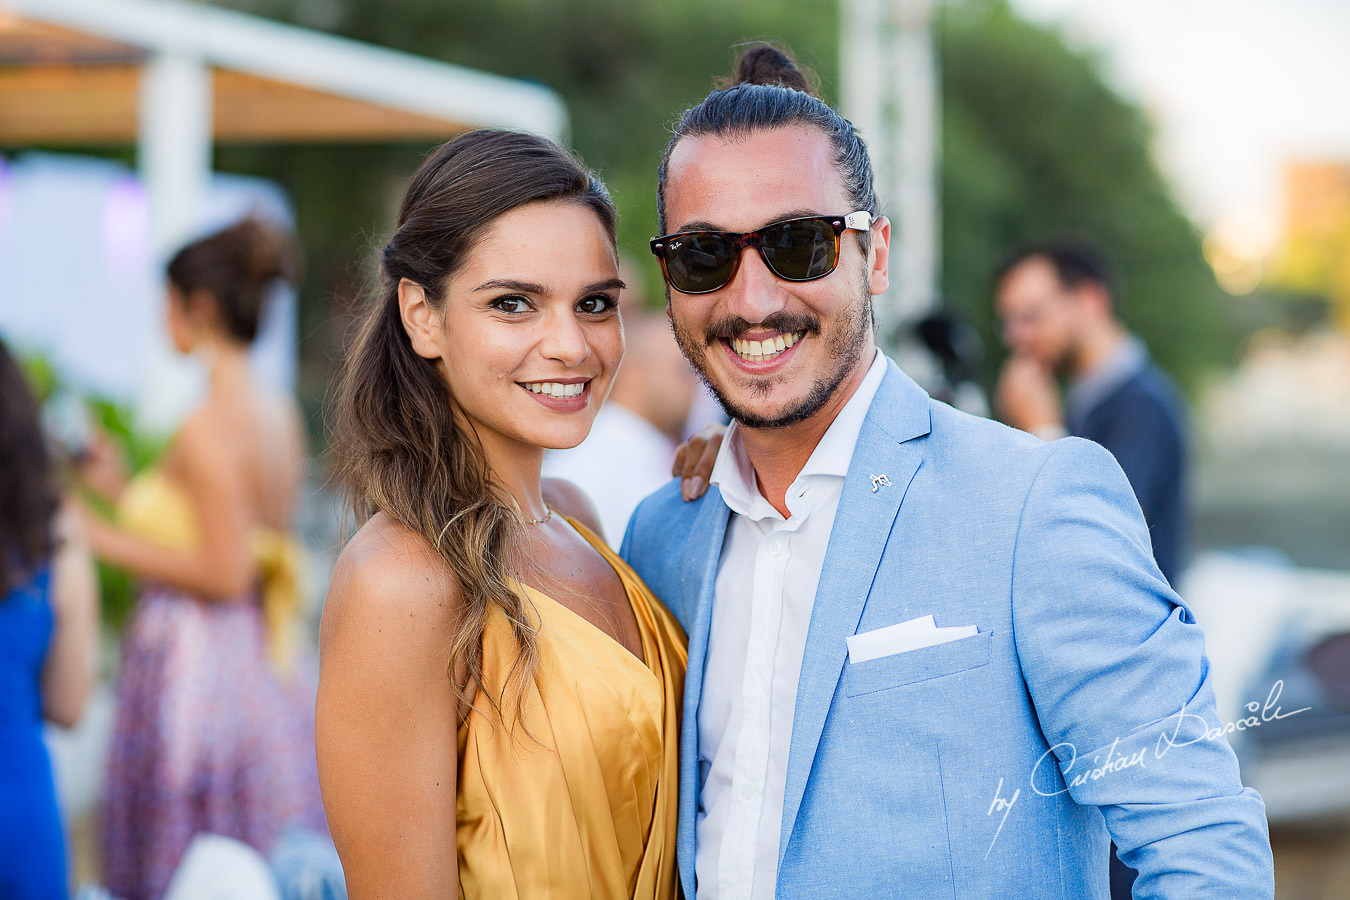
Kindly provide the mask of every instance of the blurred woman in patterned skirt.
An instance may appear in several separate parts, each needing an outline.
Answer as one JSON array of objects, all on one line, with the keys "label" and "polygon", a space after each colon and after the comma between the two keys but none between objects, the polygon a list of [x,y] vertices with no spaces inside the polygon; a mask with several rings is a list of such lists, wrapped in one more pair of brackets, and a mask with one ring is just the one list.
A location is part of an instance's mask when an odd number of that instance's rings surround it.
[{"label": "blurred woman in patterned skirt", "polygon": [[313,749],[313,668],[296,643],[298,548],[287,533],[301,480],[304,441],[293,399],[263,389],[250,377],[248,353],[269,288],[288,271],[287,246],[258,222],[247,220],[183,248],[168,264],[167,326],[177,350],[200,358],[210,371],[207,398],[174,437],[161,463],[121,486],[105,444],[84,469],[87,483],[116,500],[117,525],[87,517],[90,540],[99,555],[142,578],[143,592],[124,637],[124,658],[116,689],[118,710],[109,767],[103,822],[104,881],[114,894],[127,900],[150,900],[162,894],[193,833],[210,832],[240,839],[265,853],[287,825],[324,828]]}]

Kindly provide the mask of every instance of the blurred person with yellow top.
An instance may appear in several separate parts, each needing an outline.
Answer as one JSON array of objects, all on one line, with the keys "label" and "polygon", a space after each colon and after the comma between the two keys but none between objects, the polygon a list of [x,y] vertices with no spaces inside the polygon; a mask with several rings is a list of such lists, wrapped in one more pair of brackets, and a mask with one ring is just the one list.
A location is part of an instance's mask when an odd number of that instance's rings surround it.
[{"label": "blurred person with yellow top", "polygon": [[141,578],[142,596],[123,637],[123,660],[116,687],[117,713],[108,770],[102,827],[104,882],[123,900],[147,900],[162,894],[193,834],[207,832],[235,837],[266,853],[288,825],[324,828],[313,748],[314,669],[297,642],[299,547],[288,532],[302,477],[303,437],[294,401],[257,385],[250,373],[248,354],[269,288],[290,270],[288,245],[260,223],[248,219],[180,249],[168,265],[167,327],[177,351],[202,359],[210,373],[206,398],[173,438],[161,462],[127,482],[107,442],[97,440],[82,470],[87,485],[116,504],[116,525],[85,515],[90,541],[99,556]]}]

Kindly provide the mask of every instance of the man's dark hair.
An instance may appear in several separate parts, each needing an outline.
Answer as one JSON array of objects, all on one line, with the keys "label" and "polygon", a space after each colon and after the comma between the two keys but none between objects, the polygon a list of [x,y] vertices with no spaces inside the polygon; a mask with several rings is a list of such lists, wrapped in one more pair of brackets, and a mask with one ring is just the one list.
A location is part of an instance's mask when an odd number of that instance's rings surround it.
[{"label": "man's dark hair", "polygon": [[1096,245],[1080,238],[1050,240],[1024,245],[1011,254],[996,271],[994,283],[999,284],[1014,267],[1033,259],[1043,259],[1052,266],[1061,285],[1068,291],[1087,283],[1095,283],[1103,287],[1114,309],[1116,305],[1116,274],[1104,252]]},{"label": "man's dark hair", "polygon": [[669,160],[676,145],[684,138],[706,135],[743,136],[756,131],[795,126],[813,127],[824,133],[834,148],[834,164],[850,197],[852,208],[838,213],[864,210],[876,217],[880,213],[871,162],[865,145],[853,125],[812,93],[811,77],[803,73],[783,50],[762,42],[751,46],[742,54],[729,84],[709,94],[703,101],[683,113],[664,152],[658,172],[658,226],[663,233],[666,229],[665,190]]}]

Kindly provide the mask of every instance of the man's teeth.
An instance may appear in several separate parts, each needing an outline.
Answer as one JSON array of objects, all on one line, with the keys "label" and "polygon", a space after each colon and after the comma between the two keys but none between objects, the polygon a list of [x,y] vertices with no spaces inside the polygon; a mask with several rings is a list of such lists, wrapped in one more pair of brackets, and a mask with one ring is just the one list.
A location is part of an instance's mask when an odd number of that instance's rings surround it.
[{"label": "man's teeth", "polygon": [[587,382],[570,383],[566,384],[554,382],[532,382],[530,383],[522,383],[523,387],[532,392],[559,399],[566,399],[578,397],[582,394],[586,386]]},{"label": "man's teeth", "polygon": [[733,350],[740,356],[748,361],[759,362],[776,356],[792,346],[805,335],[805,331],[788,334],[780,334],[774,337],[761,341],[732,338],[729,342]]}]

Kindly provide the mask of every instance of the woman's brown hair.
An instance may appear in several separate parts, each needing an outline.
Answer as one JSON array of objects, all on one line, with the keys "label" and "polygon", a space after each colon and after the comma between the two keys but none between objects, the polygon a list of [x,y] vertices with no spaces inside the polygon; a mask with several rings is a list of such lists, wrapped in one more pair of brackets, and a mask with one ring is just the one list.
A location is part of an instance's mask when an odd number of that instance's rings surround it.
[{"label": "woman's brown hair", "polygon": [[[402,202],[395,231],[380,256],[380,285],[347,358],[337,395],[335,438],[338,473],[360,518],[382,511],[424,538],[457,582],[463,601],[457,637],[451,652],[451,668],[463,662],[471,685],[482,685],[481,637],[490,610],[497,607],[509,622],[520,651],[510,674],[517,700],[537,664],[536,625],[519,591],[513,553],[523,533],[523,515],[506,494],[495,487],[487,458],[434,363],[415,353],[402,323],[397,288],[403,278],[421,286],[434,310],[441,306],[448,281],[462,268],[481,236],[498,217],[526,204],[548,201],[578,202],[594,211],[614,241],[617,216],[605,186],[570,153],[547,139],[524,133],[480,129],[438,147],[414,174]],[[489,699],[500,714],[507,685],[488,686],[500,694]],[[462,696],[467,707],[475,698]]]},{"label": "woman's brown hair", "polygon": [[53,526],[60,500],[53,464],[42,430],[38,408],[22,372],[4,344],[0,341],[0,601],[12,590],[24,584],[44,565],[55,549]]},{"label": "woman's brown hair", "polygon": [[289,241],[281,234],[253,218],[245,218],[240,222],[185,246],[174,255],[167,266],[167,277],[186,303],[203,292],[215,302],[221,325],[232,340],[249,345],[256,336],[268,290],[277,278],[293,278],[293,254]]}]

